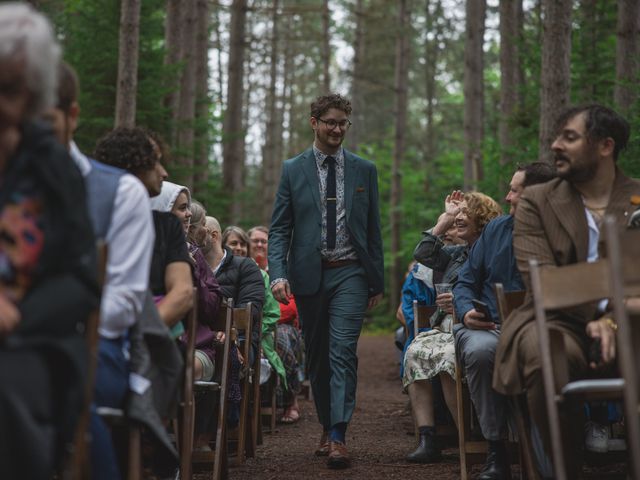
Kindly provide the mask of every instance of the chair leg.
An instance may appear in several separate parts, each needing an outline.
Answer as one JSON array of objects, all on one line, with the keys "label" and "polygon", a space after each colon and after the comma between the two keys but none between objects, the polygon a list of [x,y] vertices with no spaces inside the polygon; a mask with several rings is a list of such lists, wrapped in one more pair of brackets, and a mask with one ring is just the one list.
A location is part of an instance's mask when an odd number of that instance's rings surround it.
[{"label": "chair leg", "polygon": [[127,476],[128,480],[140,480],[141,478],[142,467],[141,452],[141,431],[139,425],[129,425],[128,468],[128,474]]},{"label": "chair leg", "polygon": [[464,397],[463,392],[462,377],[458,363],[456,361],[456,392],[457,406],[458,428],[459,449],[460,461],[460,476],[461,480],[467,480],[469,471],[467,462],[466,445],[468,421],[467,414],[464,407]]}]

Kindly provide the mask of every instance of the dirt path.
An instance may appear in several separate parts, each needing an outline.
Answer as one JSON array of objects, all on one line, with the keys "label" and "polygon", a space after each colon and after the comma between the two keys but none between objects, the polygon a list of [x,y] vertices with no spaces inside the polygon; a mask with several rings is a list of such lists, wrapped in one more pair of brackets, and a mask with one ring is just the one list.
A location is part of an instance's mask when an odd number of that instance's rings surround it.
[{"label": "dirt path", "polygon": [[312,402],[301,400],[302,418],[296,425],[279,425],[274,435],[267,434],[263,445],[258,448],[257,458],[247,460],[246,465],[230,468],[230,479],[285,480],[316,478],[329,479],[401,479],[406,480],[436,478],[445,480],[459,478],[457,449],[446,450],[444,463],[426,466],[409,464],[403,458],[414,446],[413,428],[411,416],[406,410],[407,396],[402,394],[398,375],[397,354],[391,335],[379,336],[362,335],[359,344],[359,380],[356,410],[347,434],[347,445],[353,459],[353,466],[350,470],[333,471],[326,468],[326,460],[312,455],[319,441],[320,429]]}]

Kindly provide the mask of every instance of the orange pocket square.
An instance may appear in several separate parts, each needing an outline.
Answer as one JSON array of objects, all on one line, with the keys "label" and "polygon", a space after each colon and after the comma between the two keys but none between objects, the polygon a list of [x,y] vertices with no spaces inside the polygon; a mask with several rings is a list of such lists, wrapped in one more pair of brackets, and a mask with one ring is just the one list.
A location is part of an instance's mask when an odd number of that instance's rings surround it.
[{"label": "orange pocket square", "polygon": [[365,191],[364,187],[357,187],[356,190],[356,192],[363,192]]}]

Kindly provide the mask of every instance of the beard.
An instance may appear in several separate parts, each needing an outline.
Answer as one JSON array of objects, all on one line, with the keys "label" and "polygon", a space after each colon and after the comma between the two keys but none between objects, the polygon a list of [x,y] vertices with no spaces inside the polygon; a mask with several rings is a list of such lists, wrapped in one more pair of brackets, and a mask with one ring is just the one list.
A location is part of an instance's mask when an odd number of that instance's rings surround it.
[{"label": "beard", "polygon": [[[596,176],[598,169],[598,159],[596,156],[595,152],[589,151],[583,153],[579,159],[571,161],[569,158],[561,154],[556,154],[555,159],[557,172],[557,176],[572,183],[585,183],[592,180]],[[568,165],[567,169],[558,168],[557,161],[562,161]]]}]

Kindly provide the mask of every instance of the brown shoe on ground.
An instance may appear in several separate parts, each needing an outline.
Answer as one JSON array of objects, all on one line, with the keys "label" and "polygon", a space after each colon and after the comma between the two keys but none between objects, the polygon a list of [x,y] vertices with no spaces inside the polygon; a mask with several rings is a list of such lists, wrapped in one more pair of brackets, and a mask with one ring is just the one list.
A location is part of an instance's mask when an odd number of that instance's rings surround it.
[{"label": "brown shoe on ground", "polygon": [[329,455],[327,464],[329,468],[336,469],[345,469],[351,467],[351,461],[347,451],[346,444],[339,442],[335,442],[331,441],[329,447]]},{"label": "brown shoe on ground", "polygon": [[330,448],[328,438],[328,432],[324,431],[323,431],[318,448],[315,451],[315,455],[318,456],[328,456],[329,454]]}]

